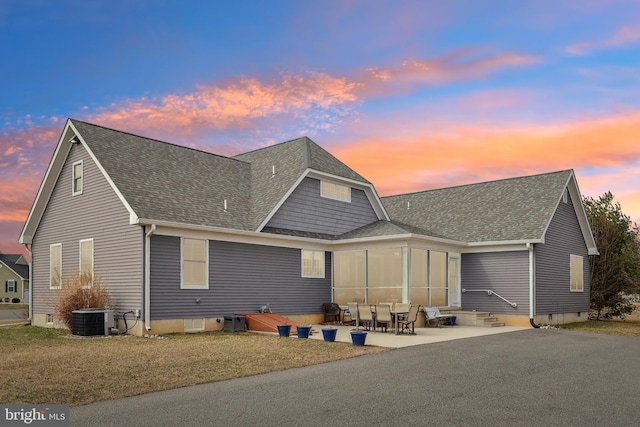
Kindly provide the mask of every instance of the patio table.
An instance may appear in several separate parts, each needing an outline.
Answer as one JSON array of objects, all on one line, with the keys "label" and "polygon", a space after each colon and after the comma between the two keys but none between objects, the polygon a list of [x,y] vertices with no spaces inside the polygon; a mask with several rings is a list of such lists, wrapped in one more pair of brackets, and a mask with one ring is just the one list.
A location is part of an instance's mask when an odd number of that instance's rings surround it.
[{"label": "patio table", "polygon": [[395,310],[390,313],[394,316],[395,320],[395,335],[398,335],[398,320],[400,316],[405,316],[409,314],[409,311],[403,311],[405,310],[399,311],[395,311]]}]

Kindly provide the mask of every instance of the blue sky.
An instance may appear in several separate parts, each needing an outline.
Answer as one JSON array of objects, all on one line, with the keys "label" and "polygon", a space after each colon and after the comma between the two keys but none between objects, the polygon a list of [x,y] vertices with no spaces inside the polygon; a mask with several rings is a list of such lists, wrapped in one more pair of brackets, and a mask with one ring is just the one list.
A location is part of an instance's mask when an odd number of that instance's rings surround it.
[{"label": "blue sky", "polygon": [[583,194],[594,197],[611,190],[627,214],[640,221],[640,1],[246,1],[0,1],[0,216],[0,252],[21,251],[15,243],[67,117],[221,154],[228,155],[307,135],[374,183],[380,194],[385,195],[574,168]]}]

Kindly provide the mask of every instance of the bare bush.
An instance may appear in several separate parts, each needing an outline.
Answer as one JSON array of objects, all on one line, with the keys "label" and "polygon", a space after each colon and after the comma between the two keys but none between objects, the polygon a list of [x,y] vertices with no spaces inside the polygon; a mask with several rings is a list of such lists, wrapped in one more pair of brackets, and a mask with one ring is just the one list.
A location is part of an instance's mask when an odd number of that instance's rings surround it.
[{"label": "bare bush", "polygon": [[54,306],[57,316],[67,327],[72,328],[73,311],[88,308],[98,308],[113,309],[114,305],[108,292],[105,284],[100,275],[74,273],[68,276],[62,277],[62,286],[57,292],[57,298],[54,302]]}]

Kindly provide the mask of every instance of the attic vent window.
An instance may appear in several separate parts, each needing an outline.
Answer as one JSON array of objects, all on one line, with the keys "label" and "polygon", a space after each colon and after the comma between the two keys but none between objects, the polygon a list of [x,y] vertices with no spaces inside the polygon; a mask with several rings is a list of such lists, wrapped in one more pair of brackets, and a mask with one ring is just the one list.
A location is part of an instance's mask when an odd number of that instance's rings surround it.
[{"label": "attic vent window", "polygon": [[325,181],[321,181],[321,196],[327,198],[338,200],[346,202],[351,202],[351,188],[347,186]]},{"label": "attic vent window", "polygon": [[563,203],[567,203],[568,199],[567,192],[568,194],[566,187],[564,191],[563,190],[562,199]]},{"label": "attic vent window", "polygon": [[73,177],[72,178],[72,194],[77,195],[82,194],[83,190],[83,164],[82,160],[77,162],[73,163],[72,170]]}]

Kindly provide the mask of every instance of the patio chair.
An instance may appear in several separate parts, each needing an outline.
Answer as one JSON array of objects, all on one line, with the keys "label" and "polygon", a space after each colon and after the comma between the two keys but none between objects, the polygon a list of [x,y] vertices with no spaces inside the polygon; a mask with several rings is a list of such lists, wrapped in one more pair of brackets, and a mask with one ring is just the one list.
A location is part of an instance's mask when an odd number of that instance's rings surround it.
[{"label": "patio chair", "polygon": [[376,306],[376,325],[384,328],[384,332],[388,330],[388,325],[393,322],[391,314],[391,308],[390,304],[381,303]]},{"label": "patio chair", "polygon": [[348,308],[346,312],[345,311],[345,316],[349,316],[350,318],[350,323],[354,323],[352,324],[357,327],[359,326],[358,311],[358,303],[354,302],[351,302],[347,304]]},{"label": "patio chair", "polygon": [[443,324],[449,323],[453,327],[452,315],[448,314],[444,314],[444,315],[440,313],[439,308],[434,306],[435,307],[425,307],[424,309],[426,316],[426,320],[427,326],[430,322],[435,321],[437,326],[439,327]]},{"label": "patio chair", "polygon": [[399,320],[399,328],[401,328],[401,333],[404,333],[405,330],[409,332],[409,326],[411,326],[411,330],[410,334],[415,335],[415,323],[417,319],[420,309],[420,305],[413,306],[413,304],[410,308],[408,316],[405,319]]},{"label": "patio chair", "polygon": [[370,330],[372,326],[375,333],[375,321],[373,312],[370,305],[366,304],[358,304],[358,311],[359,321],[364,324],[367,330]]},{"label": "patio chair", "polygon": [[322,308],[324,315],[324,323],[328,322],[330,318],[331,319],[336,322],[340,322],[340,316],[341,310],[338,304],[334,303],[322,303]]}]

